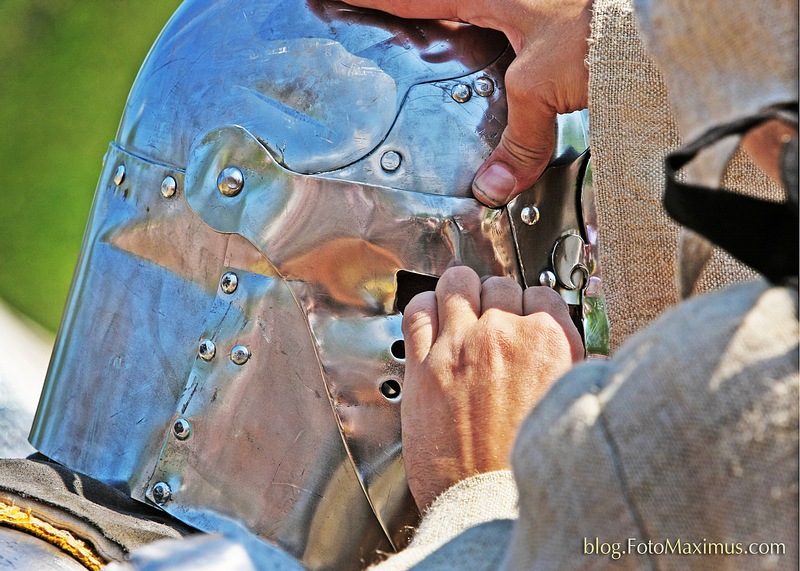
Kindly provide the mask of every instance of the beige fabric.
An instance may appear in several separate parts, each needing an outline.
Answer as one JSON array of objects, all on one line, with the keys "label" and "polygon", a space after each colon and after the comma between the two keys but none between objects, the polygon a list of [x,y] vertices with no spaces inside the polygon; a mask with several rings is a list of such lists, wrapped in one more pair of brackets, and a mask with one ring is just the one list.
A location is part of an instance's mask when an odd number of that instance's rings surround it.
[{"label": "beige fabric", "polygon": [[[670,101],[681,132],[688,140],[695,138],[711,127],[754,114],[764,107],[778,103],[798,101],[798,59],[797,55],[798,5],[796,0],[732,0],[699,3],[695,0],[672,0],[668,1],[634,0],[638,23],[648,50],[663,71],[672,96]],[[750,17],[731,18],[731,14],[742,13]]]},{"label": "beige fabric", "polygon": [[632,339],[611,361],[581,365],[559,382],[523,425],[514,454],[515,475],[520,483],[520,520],[515,530],[510,569],[593,567],[612,564],[610,558],[583,555],[583,539],[626,543],[629,537],[642,541],[737,542],[783,542],[787,553],[781,557],[749,556],[746,565],[738,557],[626,556],[613,565],[614,569],[648,567],[652,561],[655,568],[741,569],[796,569],[798,564],[798,350],[797,293],[756,281],[687,302]]},{"label": "beige fabric", "polygon": [[402,552],[371,568],[377,571],[396,571],[409,569],[424,560],[424,569],[437,570],[496,571],[505,555],[513,521],[517,516],[518,495],[513,476],[509,470],[478,475],[458,483],[437,498],[427,512],[411,544]]},{"label": "beige fabric", "polygon": [[[661,206],[664,180],[663,161],[666,154],[681,144],[674,117],[667,104],[667,93],[661,74],[647,55],[639,39],[630,0],[595,0],[588,65],[590,73],[589,94],[594,177],[600,232],[601,263],[611,326],[612,346],[615,350],[626,339],[661,314],[665,308],[678,302],[675,267],[679,227],[671,222]],[[755,168],[743,153],[739,153],[728,170],[725,182],[738,189],[746,186],[761,196],[782,197],[781,190]],[[716,251],[697,288],[701,292],[753,277],[754,273],[722,252]]]},{"label": "beige fabric", "polygon": [[[681,133],[687,141],[693,140],[713,127],[755,114],[768,106],[798,101],[798,48],[797,33],[798,5],[796,0],[764,0],[754,9],[752,3],[739,0],[699,3],[694,0],[672,0],[666,1],[634,0],[640,35],[650,54],[663,73],[669,89],[669,100]],[[709,187],[717,187],[732,153],[738,144],[738,137],[730,137],[706,150],[684,170],[688,180]],[[692,233],[683,232],[679,255],[679,278],[684,296],[689,294],[698,271],[712,254],[710,244]],[[750,17],[730,17],[742,13]]]}]

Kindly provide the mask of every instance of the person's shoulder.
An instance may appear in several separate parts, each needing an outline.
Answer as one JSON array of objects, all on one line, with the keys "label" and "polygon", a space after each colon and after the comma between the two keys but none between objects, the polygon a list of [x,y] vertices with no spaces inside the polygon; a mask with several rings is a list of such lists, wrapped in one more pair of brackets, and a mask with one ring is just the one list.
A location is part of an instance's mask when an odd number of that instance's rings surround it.
[{"label": "person's shoulder", "polygon": [[95,547],[100,558],[104,560],[124,560],[131,549],[165,538],[177,538],[197,532],[161,511],[134,500],[121,490],[60,465],[39,454],[26,459],[12,458],[0,459],[0,510],[10,519],[24,514],[29,526],[56,526],[42,535],[49,537],[59,537],[67,534]]},{"label": "person's shoulder", "polygon": [[615,410],[616,420],[642,415],[641,407],[646,403],[669,408],[672,397],[690,394],[698,407],[711,406],[710,400],[744,387],[757,392],[764,384],[779,379],[798,384],[798,294],[796,289],[772,286],[762,279],[732,285],[718,291],[691,298],[666,311],[658,320],[629,338],[611,359],[587,361],[575,367],[553,386],[523,425],[520,441],[528,439],[533,446],[548,435],[554,427],[575,415],[594,414],[589,409]]},{"label": "person's shoulder", "polygon": [[[797,291],[756,281],[740,284],[681,303],[648,327],[632,336],[610,360],[584,362],[557,381],[521,426],[512,457],[520,497],[520,532],[515,534],[513,553],[524,559],[518,567],[531,568],[549,558],[563,567],[575,567],[577,556],[557,530],[570,529],[570,537],[641,537],[645,529],[656,537],[702,537],[714,528],[719,536],[780,537],[796,535],[796,511],[784,507],[796,503],[798,395],[798,342]],[[524,545],[537,545],[543,548],[529,551]],[[704,517],[685,517],[691,513],[704,513]]]}]

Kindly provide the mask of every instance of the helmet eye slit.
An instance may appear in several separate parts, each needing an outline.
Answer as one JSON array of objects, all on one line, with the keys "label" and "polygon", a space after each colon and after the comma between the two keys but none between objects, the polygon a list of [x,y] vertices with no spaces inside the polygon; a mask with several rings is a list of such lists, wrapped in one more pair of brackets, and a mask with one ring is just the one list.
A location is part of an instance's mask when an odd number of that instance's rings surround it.
[{"label": "helmet eye slit", "polygon": [[404,270],[400,270],[396,272],[397,290],[395,304],[396,310],[403,314],[406,307],[413,297],[419,293],[426,291],[434,291],[439,278],[437,277]]}]

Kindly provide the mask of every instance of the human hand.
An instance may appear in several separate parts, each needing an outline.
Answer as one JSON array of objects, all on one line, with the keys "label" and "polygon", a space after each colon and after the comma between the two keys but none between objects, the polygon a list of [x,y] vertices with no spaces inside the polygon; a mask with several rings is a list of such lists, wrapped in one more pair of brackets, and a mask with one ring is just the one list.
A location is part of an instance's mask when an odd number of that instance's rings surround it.
[{"label": "human hand", "polygon": [[497,147],[478,171],[473,182],[473,192],[476,198],[488,206],[501,206],[532,185],[544,171],[551,157],[555,143],[554,130],[556,114],[575,111],[588,107],[588,71],[586,63],[590,30],[592,0],[440,0],[433,2],[426,0],[344,0],[349,4],[378,9],[403,17],[457,20],[501,31],[507,36],[517,56],[506,72],[505,83],[508,106],[508,124]]},{"label": "human hand", "polygon": [[401,405],[403,455],[410,489],[420,510],[425,510],[439,494],[465,477],[509,467],[512,444],[521,421],[554,381],[584,356],[581,339],[569,316],[566,305],[557,293],[543,286],[524,290],[511,278],[491,277],[482,284],[476,273],[466,266],[447,269],[440,279],[435,291],[422,292],[406,306],[403,322],[406,353],[406,368]]}]

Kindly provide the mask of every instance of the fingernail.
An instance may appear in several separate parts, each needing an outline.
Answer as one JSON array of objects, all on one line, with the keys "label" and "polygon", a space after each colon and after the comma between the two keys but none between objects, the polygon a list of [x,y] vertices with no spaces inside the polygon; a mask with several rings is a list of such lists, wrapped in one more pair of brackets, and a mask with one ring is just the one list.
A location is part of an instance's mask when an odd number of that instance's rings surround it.
[{"label": "fingernail", "polygon": [[490,166],[473,181],[473,192],[484,197],[487,201],[494,205],[501,205],[506,203],[516,184],[516,179],[505,167],[500,164],[496,163]]}]

